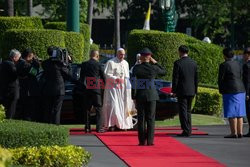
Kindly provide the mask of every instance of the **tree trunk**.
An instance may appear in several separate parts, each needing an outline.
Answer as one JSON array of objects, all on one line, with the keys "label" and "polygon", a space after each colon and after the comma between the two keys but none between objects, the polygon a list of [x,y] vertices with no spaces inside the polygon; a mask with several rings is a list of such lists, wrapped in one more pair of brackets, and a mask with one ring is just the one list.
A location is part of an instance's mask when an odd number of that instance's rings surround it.
[{"label": "tree trunk", "polygon": [[115,0],[114,7],[115,11],[114,9],[115,13],[114,15],[115,17],[115,50],[116,52],[119,47],[120,49],[120,13],[119,4],[119,0]]},{"label": "tree trunk", "polygon": [[88,0],[88,10],[87,23],[89,24],[90,28],[90,38],[91,36],[92,28],[92,24],[93,12],[93,8],[94,0]]},{"label": "tree trunk", "polygon": [[8,16],[14,16],[14,0],[5,0],[5,15]]},{"label": "tree trunk", "polygon": [[28,16],[32,16],[33,4],[33,0],[27,0],[27,14]]}]

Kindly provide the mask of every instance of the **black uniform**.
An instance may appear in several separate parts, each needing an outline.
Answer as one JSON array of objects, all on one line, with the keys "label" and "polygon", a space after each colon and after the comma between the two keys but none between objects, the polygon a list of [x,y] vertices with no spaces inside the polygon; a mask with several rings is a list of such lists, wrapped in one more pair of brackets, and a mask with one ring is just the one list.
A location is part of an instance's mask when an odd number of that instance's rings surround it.
[{"label": "black uniform", "polygon": [[[249,96],[250,92],[250,60],[248,60],[248,62],[243,65],[243,81],[245,88],[246,92],[246,96]],[[248,134],[250,134],[250,102],[249,98],[246,102],[246,112],[249,126],[249,130]]]},{"label": "black uniform", "polygon": [[38,61],[34,60],[30,63],[27,62],[23,60],[22,62],[17,65],[20,66],[21,72],[19,77],[20,91],[20,98],[18,102],[17,118],[34,121],[42,121],[41,116],[42,118],[40,101],[41,101],[40,97],[40,93],[39,84],[37,79],[36,76],[39,72],[40,65]]},{"label": "black uniform", "polygon": [[195,61],[188,57],[182,57],[182,58],[174,62],[173,74],[172,79],[172,93],[176,94],[178,98],[179,111],[179,115],[182,131],[183,129],[183,135],[189,136],[190,135],[192,130],[191,125],[191,106],[193,98],[197,92],[198,84],[198,82],[197,65]]},{"label": "black uniform", "polygon": [[82,100],[83,98],[82,105],[83,103],[82,108],[84,110],[85,126],[85,130],[90,130],[91,126],[90,125],[90,111],[92,106],[94,106],[96,111],[96,117],[97,121],[96,126],[96,131],[98,132],[101,130],[102,126],[102,116],[101,112],[102,104],[102,88],[100,84],[101,82],[104,87],[104,74],[103,69],[100,63],[93,59],[91,59],[87,61],[82,63],[81,68],[80,78],[82,93]]},{"label": "black uniform", "polygon": [[59,124],[60,124],[61,106],[62,108],[63,99],[65,94],[65,90],[64,79],[76,82],[73,78],[69,73],[69,71],[68,67],[63,64],[62,62],[55,58],[49,58],[42,63],[42,67],[44,71],[42,78],[43,81],[44,79],[44,83],[42,85],[42,93],[44,104],[44,121],[48,123]]},{"label": "black uniform", "polygon": [[[154,137],[155,117],[156,101],[159,100],[159,97],[156,89],[154,83],[154,79],[155,79],[157,75],[165,75],[166,71],[158,64],[152,64],[148,63],[144,62],[146,63],[139,64],[134,67],[132,76],[136,78],[132,78],[135,79],[132,84],[133,85],[132,98],[137,100],[136,101],[136,105],[138,117],[138,133],[139,143],[140,145],[144,145],[147,138],[147,143],[148,145],[152,145],[154,141]],[[146,127],[147,124],[147,129]]]},{"label": "black uniform", "polygon": [[6,109],[6,117],[7,119],[11,119],[14,118],[15,114],[17,101],[19,97],[19,86],[18,75],[18,71],[13,61],[9,60],[5,60],[1,65],[1,72],[0,77],[1,75],[0,84],[0,90],[1,102]]}]

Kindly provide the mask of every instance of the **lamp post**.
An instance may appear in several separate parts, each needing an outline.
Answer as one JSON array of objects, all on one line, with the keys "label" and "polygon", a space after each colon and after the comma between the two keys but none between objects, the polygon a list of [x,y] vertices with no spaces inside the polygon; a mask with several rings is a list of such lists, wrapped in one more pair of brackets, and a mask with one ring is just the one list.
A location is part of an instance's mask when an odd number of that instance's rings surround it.
[{"label": "lamp post", "polygon": [[178,15],[175,9],[175,0],[160,0],[159,2],[160,8],[161,8],[163,12],[164,18],[166,24],[165,31],[168,32],[173,32],[175,31],[176,23],[177,25]]},{"label": "lamp post", "polygon": [[79,32],[80,27],[79,26],[79,0],[67,0],[67,31]]}]

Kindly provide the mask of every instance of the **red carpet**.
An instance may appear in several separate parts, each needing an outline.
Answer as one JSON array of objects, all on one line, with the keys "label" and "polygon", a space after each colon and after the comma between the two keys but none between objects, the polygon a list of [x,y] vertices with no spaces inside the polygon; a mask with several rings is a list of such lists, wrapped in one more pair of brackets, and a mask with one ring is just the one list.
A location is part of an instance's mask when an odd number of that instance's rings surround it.
[{"label": "red carpet", "polygon": [[[177,127],[164,127],[160,128],[157,128],[156,127],[155,132],[161,132],[162,134],[169,135],[176,135],[181,133],[182,132],[181,128]],[[84,135],[85,133],[83,128],[71,128],[70,131],[70,135]],[[193,132],[192,130],[192,135],[208,135],[208,133],[201,131],[200,131],[196,128],[192,128]],[[92,133],[95,134],[95,129],[92,129]],[[123,133],[121,130],[120,132],[115,132],[117,133],[121,133],[121,134]],[[130,132],[134,132],[132,131],[127,131]]]},{"label": "red carpet", "polygon": [[166,132],[156,132],[154,146],[138,146],[137,131],[130,131],[126,132],[109,132],[95,135],[112,151],[126,163],[130,166],[135,167],[221,167],[225,165],[221,164],[213,159],[206,156],[190,148],[171,137],[166,135]]}]

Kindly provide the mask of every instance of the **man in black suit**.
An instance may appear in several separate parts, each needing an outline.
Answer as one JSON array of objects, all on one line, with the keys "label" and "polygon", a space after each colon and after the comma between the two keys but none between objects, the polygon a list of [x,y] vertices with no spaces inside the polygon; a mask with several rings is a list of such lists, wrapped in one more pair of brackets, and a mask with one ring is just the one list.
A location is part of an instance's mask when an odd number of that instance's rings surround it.
[{"label": "man in black suit", "polygon": [[[154,135],[155,119],[156,101],[160,99],[159,98],[157,91],[154,84],[154,79],[159,75],[165,75],[166,71],[157,63],[157,61],[152,58],[152,53],[148,48],[144,48],[140,53],[141,55],[140,59],[142,63],[135,66],[134,65],[133,72],[133,79],[135,79],[133,84],[132,98],[136,100],[136,104],[138,120],[138,131],[139,145],[145,145],[145,142],[147,138],[147,145],[150,145],[149,146],[154,144]],[[147,129],[146,127],[147,124]]]},{"label": "man in black suit", "polygon": [[102,89],[104,89],[104,73],[103,69],[101,65],[98,61],[99,61],[99,52],[96,50],[92,50],[90,55],[90,59],[87,61],[82,63],[81,67],[80,80],[81,84],[83,88],[83,94],[82,109],[84,110],[85,126],[85,132],[91,132],[90,116],[90,112],[93,105],[96,111],[96,132],[100,133],[104,132],[103,128],[102,127],[102,122],[103,120],[101,112],[102,108]]},{"label": "man in black suit", "polygon": [[174,62],[174,65],[172,79],[172,90],[173,96],[177,96],[178,100],[179,110],[179,117],[181,125],[181,127],[183,131],[179,136],[185,136],[187,137],[191,135],[192,128],[191,127],[191,109],[192,101],[194,97],[197,92],[198,82],[197,65],[195,61],[188,57],[188,47],[183,45],[179,47],[179,53],[180,59]]},{"label": "man in black suit", "polygon": [[10,51],[9,59],[4,61],[3,62],[1,65],[1,69],[0,90],[1,102],[6,109],[6,118],[8,119],[10,119],[14,118],[16,110],[16,107],[17,101],[19,97],[19,88],[18,73],[19,71],[16,66],[20,61],[19,60],[21,56],[21,53],[17,50],[14,49]]},{"label": "man in black suit", "polygon": [[43,62],[42,63],[42,67],[44,71],[43,76],[44,82],[41,89],[42,97],[44,101],[44,120],[45,122],[59,125],[60,123],[61,109],[65,93],[65,89],[64,80],[69,80],[73,82],[78,83],[77,82],[70,74],[68,66],[62,62],[60,58],[63,53],[61,49],[57,48],[50,47],[49,49],[48,47],[48,53],[51,57]]},{"label": "man in black suit", "polygon": [[246,91],[246,112],[249,126],[249,130],[247,134],[243,135],[245,137],[250,137],[250,101],[249,97],[250,91],[250,47],[249,47],[244,50],[244,58],[246,62],[243,66],[243,81]]}]

